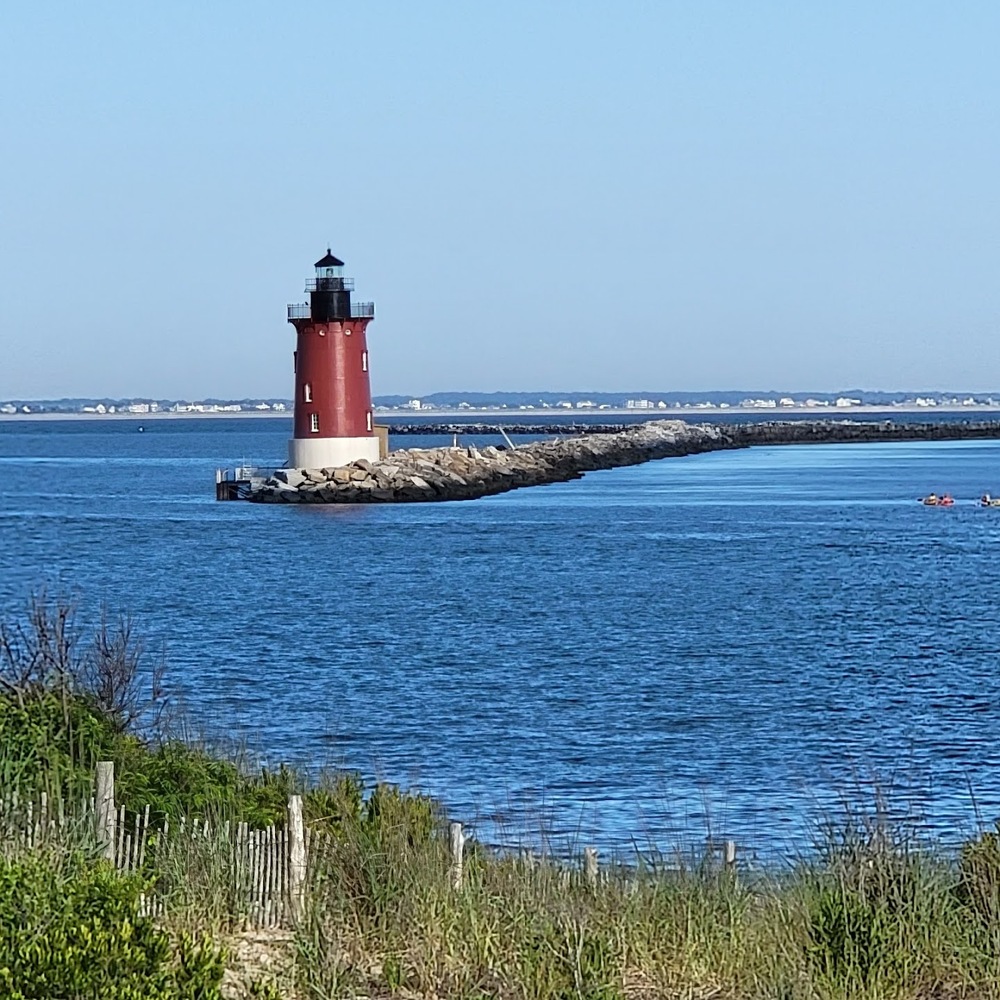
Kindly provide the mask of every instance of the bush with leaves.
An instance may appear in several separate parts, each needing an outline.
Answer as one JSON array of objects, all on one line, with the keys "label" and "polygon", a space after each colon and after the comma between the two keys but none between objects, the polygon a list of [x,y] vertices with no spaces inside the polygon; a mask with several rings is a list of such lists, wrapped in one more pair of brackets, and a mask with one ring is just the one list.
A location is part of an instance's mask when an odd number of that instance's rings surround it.
[{"label": "bush with leaves", "polygon": [[79,852],[37,853],[11,858],[0,857],[0,995],[15,1000],[49,1000],[56,997],[99,997],[103,1000],[216,1000],[223,972],[223,955],[209,945],[195,944],[189,937],[174,941],[150,919],[138,915],[138,897],[143,885],[137,877],[117,875],[104,861],[93,861]]}]

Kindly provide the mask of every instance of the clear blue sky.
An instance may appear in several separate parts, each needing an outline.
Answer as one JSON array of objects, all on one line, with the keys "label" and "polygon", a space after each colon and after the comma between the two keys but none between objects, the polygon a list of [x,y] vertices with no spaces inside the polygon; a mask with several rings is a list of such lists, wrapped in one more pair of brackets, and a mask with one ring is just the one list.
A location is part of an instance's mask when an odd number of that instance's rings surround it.
[{"label": "clear blue sky", "polygon": [[378,311],[370,336],[374,391],[422,394],[437,390],[818,389],[1000,389],[1000,3],[697,0],[648,2],[310,2],[20,3],[0,12],[0,398],[75,395],[229,396],[290,394],[293,333],[283,314],[329,242]]}]

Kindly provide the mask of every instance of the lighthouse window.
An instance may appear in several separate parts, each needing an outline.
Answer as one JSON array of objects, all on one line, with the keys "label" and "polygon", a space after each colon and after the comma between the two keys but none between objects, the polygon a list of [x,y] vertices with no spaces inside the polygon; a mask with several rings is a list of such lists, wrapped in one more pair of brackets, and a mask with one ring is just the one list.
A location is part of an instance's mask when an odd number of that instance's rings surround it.
[{"label": "lighthouse window", "polygon": [[373,426],[372,415],[371,411],[368,411],[366,415],[366,424],[368,432],[372,431]]},{"label": "lighthouse window", "polygon": [[312,397],[311,384],[306,382],[303,389],[304,395],[304,402],[308,403],[312,401]]},{"label": "lighthouse window", "polygon": [[297,371],[297,350],[293,354],[293,373]]},{"label": "lighthouse window", "polygon": [[[310,429],[312,433],[319,433],[319,417],[318,413],[310,413]],[[370,414],[369,417],[370,420]]]},{"label": "lighthouse window", "polygon": [[368,369],[368,352],[365,350],[362,354],[362,371],[367,373]]}]

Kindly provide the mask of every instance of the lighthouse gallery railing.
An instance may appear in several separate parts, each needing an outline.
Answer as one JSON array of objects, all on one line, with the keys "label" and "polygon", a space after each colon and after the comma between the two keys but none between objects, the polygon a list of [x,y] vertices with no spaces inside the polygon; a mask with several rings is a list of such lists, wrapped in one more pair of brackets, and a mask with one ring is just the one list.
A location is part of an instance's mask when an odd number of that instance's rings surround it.
[{"label": "lighthouse gallery railing", "polygon": [[[373,318],[375,314],[375,302],[353,302],[351,306],[351,318]],[[311,318],[311,308],[309,303],[297,303],[287,305],[287,316],[288,320]]]},{"label": "lighthouse gallery railing", "polygon": [[326,290],[333,291],[346,290],[353,291],[355,286],[354,278],[339,278],[324,278],[310,279],[306,281],[305,291],[309,292],[319,290]]}]

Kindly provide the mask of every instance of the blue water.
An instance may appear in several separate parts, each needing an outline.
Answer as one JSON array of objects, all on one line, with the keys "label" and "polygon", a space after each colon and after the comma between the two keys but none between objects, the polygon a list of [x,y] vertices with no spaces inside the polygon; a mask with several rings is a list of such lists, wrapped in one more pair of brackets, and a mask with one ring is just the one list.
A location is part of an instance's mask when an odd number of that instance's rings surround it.
[{"label": "blue water", "polygon": [[[980,510],[971,501],[986,489],[1000,492],[1000,443],[980,442],[763,448],[672,459],[468,503],[360,507],[270,506],[214,502],[214,467],[280,458],[290,426],[277,419],[213,419],[137,421],[0,422],[0,609],[14,615],[34,585],[80,594],[84,619],[101,600],[135,615],[152,651],[165,647],[172,683],[196,730],[210,737],[246,739],[267,760],[343,765],[440,796],[452,813],[492,838],[574,837],[610,848],[689,843],[712,829],[763,851],[808,841],[813,822],[840,798],[879,781],[941,837],[958,837],[976,822],[970,787],[985,821],[1000,814],[1000,637],[996,579],[1000,510]],[[914,499],[934,489],[965,499],[951,510],[922,508]]]}]

